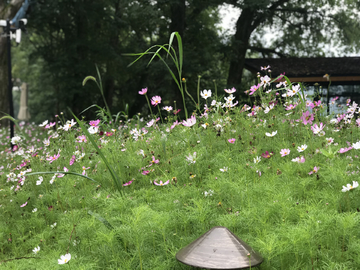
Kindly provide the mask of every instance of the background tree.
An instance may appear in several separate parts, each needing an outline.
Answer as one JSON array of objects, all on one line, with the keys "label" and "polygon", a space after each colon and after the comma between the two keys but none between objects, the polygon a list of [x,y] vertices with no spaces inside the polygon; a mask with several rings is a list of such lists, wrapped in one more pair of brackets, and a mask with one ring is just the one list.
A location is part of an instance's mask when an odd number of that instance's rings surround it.
[{"label": "background tree", "polygon": [[[230,67],[227,82],[228,85],[239,86],[241,83],[246,54],[249,50],[269,53],[272,52],[281,56],[281,54],[287,54],[291,56],[311,56],[324,55],[324,45],[334,41],[339,42],[347,48],[360,48],[360,43],[358,37],[360,30],[358,18],[359,2],[355,1],[335,0],[266,0],[254,1],[250,0],[234,1],[226,1],[242,11],[236,22],[236,31],[231,40],[229,55]],[[265,47],[264,38],[260,38],[263,32],[262,30],[267,27],[275,34],[269,49]],[[257,31],[257,38],[251,39],[255,36]]]},{"label": "background tree", "polygon": [[[4,30],[0,26],[0,112],[6,112],[4,113],[10,114],[9,109],[8,86],[8,79],[7,46],[7,42],[6,37],[2,35]],[[21,6],[24,0],[13,0],[9,3],[5,0],[0,0],[0,20],[12,19],[15,15],[18,10]],[[0,125],[7,125],[8,120],[0,121]],[[2,117],[2,113],[0,115]]]},{"label": "background tree", "polygon": [[[269,56],[274,55],[279,57],[324,55],[324,45],[331,41],[347,45],[347,48],[359,48],[358,34],[360,28],[352,15],[359,9],[358,2],[351,0],[299,0],[261,0],[257,1],[245,0],[145,0],[141,1],[121,0],[88,1],[82,0],[62,0],[46,1],[38,0],[32,7],[29,15],[28,32],[28,46],[20,46],[32,60],[26,64],[31,66],[29,73],[16,69],[30,82],[30,113],[37,122],[49,119],[63,111],[67,114],[67,106],[77,113],[94,104],[105,107],[99,91],[94,84],[89,83],[83,88],[81,84],[86,75],[96,75],[95,64],[97,64],[102,75],[105,97],[113,113],[126,110],[127,114],[133,115],[139,112],[147,113],[146,100],[137,94],[141,88],[148,87],[150,95],[162,95],[164,105],[172,105],[176,99],[178,108],[182,104],[178,89],[162,62],[157,59],[148,67],[148,59],[143,59],[130,67],[127,66],[135,59],[123,54],[141,52],[153,45],[167,43],[171,32],[178,31],[182,35],[184,50],[183,76],[187,79],[187,85],[189,92],[196,97],[198,75],[202,76],[201,89],[214,89],[214,80],[219,89],[234,86],[241,89],[245,57],[257,55]],[[237,21],[235,34],[231,36],[223,36],[217,27],[219,20],[219,6],[225,3],[230,4],[242,10]],[[275,35],[270,42],[265,42],[264,34],[270,31]],[[94,110],[88,110],[85,115],[88,119],[94,117]],[[190,107],[192,102],[186,101]]]}]

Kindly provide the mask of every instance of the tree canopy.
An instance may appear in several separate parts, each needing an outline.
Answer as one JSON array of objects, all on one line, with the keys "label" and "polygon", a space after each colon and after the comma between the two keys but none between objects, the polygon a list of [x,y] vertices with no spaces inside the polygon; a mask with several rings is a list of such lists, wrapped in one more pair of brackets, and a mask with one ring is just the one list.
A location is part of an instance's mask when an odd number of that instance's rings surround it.
[{"label": "tree canopy", "polygon": [[[95,63],[99,68],[103,82],[106,101],[114,113],[129,108],[127,113],[134,114],[146,110],[145,101],[137,93],[141,88],[148,87],[150,95],[161,94],[166,105],[171,105],[174,99],[181,106],[179,93],[166,68],[159,60],[147,67],[147,60],[140,61],[131,67],[127,67],[134,59],[123,54],[141,52],[153,45],[167,43],[170,33],[176,31],[182,36],[184,49],[184,62],[183,73],[186,78],[189,92],[195,93],[197,85],[198,75],[201,75],[201,89],[214,89],[214,80],[218,88],[237,87],[247,87],[242,80],[245,56],[257,54],[265,57],[326,56],[327,45],[334,47],[339,51],[339,55],[359,51],[359,2],[349,0],[261,0],[257,1],[247,0],[188,0],[147,0],[141,1],[119,0],[90,1],[80,0],[65,0],[43,1],[39,0],[34,2],[28,15],[29,20],[27,40],[17,49],[25,52],[32,60],[28,63],[29,71],[27,78],[30,84],[30,110],[36,121],[42,121],[45,116],[49,119],[62,111],[66,113],[68,107],[77,114],[93,104],[104,106],[100,93],[95,84],[80,85],[87,75],[96,75]],[[236,22],[235,34],[227,37],[222,34],[219,28],[219,7],[225,3],[241,10]],[[273,34],[271,40],[265,40],[264,34],[269,32]],[[90,110],[85,115],[92,118],[94,112]],[[37,75],[30,76],[37,69]],[[36,62],[36,68],[30,68]],[[39,82],[41,76],[44,81]]]}]

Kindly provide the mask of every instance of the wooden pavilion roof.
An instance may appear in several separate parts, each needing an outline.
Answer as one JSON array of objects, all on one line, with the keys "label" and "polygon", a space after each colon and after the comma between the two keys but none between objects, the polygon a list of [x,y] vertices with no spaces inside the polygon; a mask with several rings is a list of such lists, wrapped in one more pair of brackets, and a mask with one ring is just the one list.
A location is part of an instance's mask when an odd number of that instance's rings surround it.
[{"label": "wooden pavilion roof", "polygon": [[267,58],[245,59],[245,68],[255,73],[259,72],[264,75],[266,73],[260,68],[262,67],[270,65],[270,69],[273,77],[277,76],[285,72],[285,75],[292,81],[314,83],[323,83],[328,81],[323,76],[328,73],[333,84],[360,84],[360,57],[339,57],[335,58]]}]

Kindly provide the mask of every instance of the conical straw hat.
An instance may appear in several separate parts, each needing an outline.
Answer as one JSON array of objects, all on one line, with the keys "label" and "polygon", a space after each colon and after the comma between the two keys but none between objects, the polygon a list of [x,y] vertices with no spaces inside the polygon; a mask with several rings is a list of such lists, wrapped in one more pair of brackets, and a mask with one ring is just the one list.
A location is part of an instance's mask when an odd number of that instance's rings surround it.
[{"label": "conical straw hat", "polygon": [[214,227],[194,241],[179,251],[176,255],[176,259],[184,264],[196,267],[211,269],[242,269],[256,266],[262,263],[263,258],[248,245],[225,227]]}]

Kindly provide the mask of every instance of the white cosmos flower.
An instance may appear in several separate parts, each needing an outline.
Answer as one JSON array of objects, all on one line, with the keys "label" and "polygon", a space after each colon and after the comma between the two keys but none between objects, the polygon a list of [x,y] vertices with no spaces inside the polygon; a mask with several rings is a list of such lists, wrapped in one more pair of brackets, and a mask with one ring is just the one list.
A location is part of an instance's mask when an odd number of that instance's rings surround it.
[{"label": "white cosmos flower", "polygon": [[352,144],[352,147],[355,149],[360,149],[360,141],[357,142]]},{"label": "white cosmos flower", "polygon": [[271,133],[266,132],[268,133],[265,133],[266,136],[271,137],[275,136],[277,133],[277,131],[275,131]]},{"label": "white cosmos flower", "polygon": [[297,148],[298,153],[299,152],[302,152],[307,149],[307,145],[305,144],[300,146]]},{"label": "white cosmos flower", "polygon": [[68,263],[71,258],[71,254],[70,253],[66,253],[68,254],[62,255],[60,259],[58,259],[58,264],[64,264]]},{"label": "white cosmos flower", "polygon": [[19,143],[20,141],[21,143],[21,137],[17,136],[13,136],[15,137],[12,137],[11,142],[14,146],[15,145]]},{"label": "white cosmos flower", "polygon": [[344,185],[342,191],[342,192],[346,192],[351,190],[359,186],[358,182],[357,181],[353,181],[353,184],[352,185],[348,184],[347,184],[346,188]]},{"label": "white cosmos flower", "polygon": [[39,180],[37,182],[36,180],[36,185],[41,185],[41,184],[43,181],[43,177],[41,176],[39,176]]},{"label": "white cosmos flower", "polygon": [[31,251],[35,252],[33,253],[36,254],[40,251],[40,247],[38,247],[40,246],[36,247]]},{"label": "white cosmos flower", "polygon": [[254,158],[254,162],[255,164],[260,162],[261,161],[261,157],[260,156],[256,156],[258,157]]},{"label": "white cosmos flower", "polygon": [[48,124],[48,120],[45,121],[41,124],[38,126],[42,127],[47,125]]},{"label": "white cosmos flower", "polygon": [[228,171],[228,167],[226,167],[219,169],[221,172],[227,172]]},{"label": "white cosmos flower", "polygon": [[88,128],[88,132],[91,134],[96,134],[98,131],[98,127],[91,126]]},{"label": "white cosmos flower", "polygon": [[209,96],[210,98],[212,93],[211,90],[202,90],[204,91],[200,92],[201,97],[205,99],[209,98]]}]

